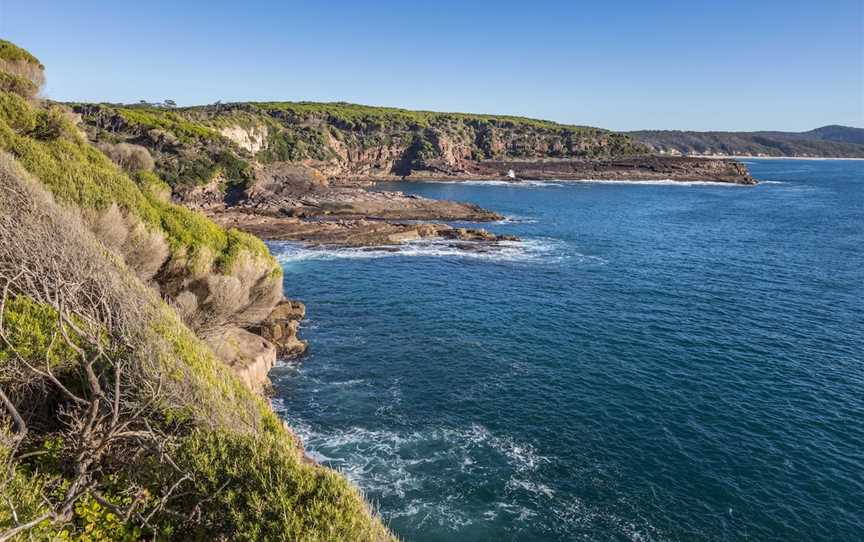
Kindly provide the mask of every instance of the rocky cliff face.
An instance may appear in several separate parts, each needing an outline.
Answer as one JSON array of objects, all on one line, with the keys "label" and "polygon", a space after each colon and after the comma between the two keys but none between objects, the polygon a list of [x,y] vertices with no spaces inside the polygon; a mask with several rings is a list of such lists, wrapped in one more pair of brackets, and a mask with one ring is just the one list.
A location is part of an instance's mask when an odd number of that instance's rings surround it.
[{"label": "rocky cliff face", "polygon": [[476,162],[486,160],[565,158],[613,158],[644,153],[647,149],[625,135],[597,128],[567,125],[517,117],[422,112],[344,104],[280,103],[229,104],[177,109],[131,106],[75,104],[73,109],[82,116],[91,140],[134,143],[148,147],[155,158],[157,171],[174,186],[203,184],[221,176],[227,186],[248,185],[257,169],[267,164],[288,163],[311,168],[334,180],[346,180],[458,175],[467,173]]}]

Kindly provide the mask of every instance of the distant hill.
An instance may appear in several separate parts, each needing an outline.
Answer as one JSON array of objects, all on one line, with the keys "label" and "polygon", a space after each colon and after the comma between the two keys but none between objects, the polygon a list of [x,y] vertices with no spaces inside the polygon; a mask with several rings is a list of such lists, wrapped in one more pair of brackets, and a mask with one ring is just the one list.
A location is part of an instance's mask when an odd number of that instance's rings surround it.
[{"label": "distant hill", "polygon": [[804,132],[782,132],[776,131],[740,132],[651,131],[635,131],[629,133],[635,140],[644,144],[656,152],[667,154],[700,155],[762,156],[864,158],[864,129],[837,125],[830,125]]}]

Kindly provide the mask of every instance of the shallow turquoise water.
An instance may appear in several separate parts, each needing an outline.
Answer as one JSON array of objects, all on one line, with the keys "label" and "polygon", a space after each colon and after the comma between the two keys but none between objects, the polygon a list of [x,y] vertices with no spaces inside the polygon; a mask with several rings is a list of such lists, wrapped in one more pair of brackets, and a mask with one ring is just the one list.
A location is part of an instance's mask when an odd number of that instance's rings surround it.
[{"label": "shallow turquoise water", "polygon": [[284,263],[286,292],[308,303],[308,320],[301,331],[312,351],[301,363],[275,369],[276,406],[305,439],[309,453],[358,482],[395,532],[407,540],[860,540],[864,531],[864,161],[753,161],[750,170],[764,183],[756,187],[542,183],[524,187],[426,183],[386,187],[423,195],[474,202],[512,217],[493,229],[522,236],[528,242],[491,253],[467,253],[444,244],[410,244],[402,252],[304,249],[293,244],[271,244]]}]

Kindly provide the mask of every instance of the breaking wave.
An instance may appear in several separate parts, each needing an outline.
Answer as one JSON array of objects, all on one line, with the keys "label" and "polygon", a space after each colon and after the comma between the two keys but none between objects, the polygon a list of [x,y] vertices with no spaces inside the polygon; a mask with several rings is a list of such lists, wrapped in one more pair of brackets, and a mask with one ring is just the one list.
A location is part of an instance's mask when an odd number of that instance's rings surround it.
[{"label": "breaking wave", "polygon": [[580,183],[620,185],[636,185],[659,186],[678,186],[687,187],[712,186],[735,187],[748,186],[734,183],[709,181],[681,181],[670,179],[642,180],[620,180],[592,179],[574,179],[572,180],[560,181],[566,183]]},{"label": "breaking wave", "polygon": [[502,180],[449,180],[445,181],[429,181],[438,184],[456,184],[472,186],[501,186],[519,188],[532,188],[555,187],[561,187],[565,185],[560,182],[556,181],[524,180],[521,181],[517,180],[510,181]]},{"label": "breaking wave", "polygon": [[366,259],[397,257],[454,258],[508,262],[550,263],[557,262],[572,256],[596,263],[606,263],[604,259],[567,252],[565,243],[551,238],[539,238],[520,241],[504,241],[496,243],[436,239],[430,240],[409,241],[393,245],[362,247],[346,247],[312,246],[294,242],[268,242],[270,250],[282,265],[292,263],[315,260]]},{"label": "breaking wave", "polygon": [[438,184],[459,184],[473,186],[502,186],[520,188],[564,187],[569,184],[580,183],[603,184],[640,185],[673,186],[682,186],[686,187],[699,186],[747,186],[734,183],[709,181],[684,181],[669,179],[641,180],[611,179],[560,179],[553,181],[541,181],[533,180],[515,181],[493,180],[464,180],[442,181],[429,181]]}]

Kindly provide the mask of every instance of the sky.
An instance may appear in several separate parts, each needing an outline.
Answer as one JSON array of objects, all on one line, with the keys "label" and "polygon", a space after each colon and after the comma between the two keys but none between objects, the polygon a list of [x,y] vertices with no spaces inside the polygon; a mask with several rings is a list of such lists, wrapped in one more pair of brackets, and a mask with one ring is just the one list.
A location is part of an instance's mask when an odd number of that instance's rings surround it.
[{"label": "sky", "polygon": [[125,102],[174,100],[181,105],[252,100],[337,101],[428,110],[522,115],[566,123],[598,126],[616,130],[657,129],[716,130],[806,130],[827,124],[864,125],[864,0],[725,0],[607,1],[485,2],[424,1],[330,2],[184,0],[178,1],[0,0],[0,36],[32,51],[46,67],[46,97],[64,101]]}]

